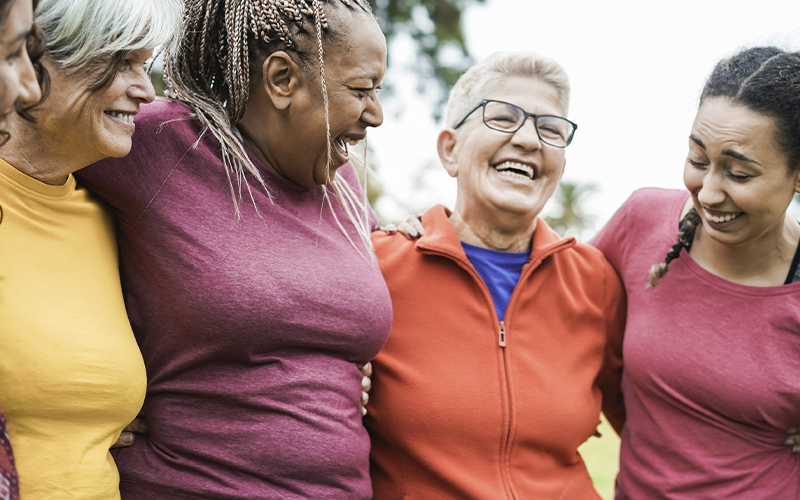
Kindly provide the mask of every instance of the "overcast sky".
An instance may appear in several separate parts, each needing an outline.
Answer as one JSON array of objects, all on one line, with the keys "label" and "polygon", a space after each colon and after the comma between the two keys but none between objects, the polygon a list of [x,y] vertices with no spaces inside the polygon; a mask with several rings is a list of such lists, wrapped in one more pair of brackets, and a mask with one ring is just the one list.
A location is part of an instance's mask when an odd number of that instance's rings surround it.
[{"label": "overcast sky", "polygon": [[[469,48],[479,61],[497,50],[531,50],[559,61],[571,78],[572,92],[569,118],[580,125],[573,143],[568,149],[565,179],[598,184],[598,191],[587,204],[599,228],[635,189],[647,186],[683,188],[682,173],[689,133],[704,80],[719,59],[730,55],[742,47],[769,44],[796,51],[800,50],[800,0],[723,1],[677,0],[666,2],[573,0],[569,1],[489,0],[483,5],[469,7],[465,27]],[[441,125],[432,121],[429,102],[415,94],[416,81],[410,69],[415,63],[410,42],[400,39],[391,47],[393,67],[385,79],[397,89],[394,95],[385,99],[385,125],[369,133],[369,141],[379,164],[379,176],[389,196],[378,207],[388,218],[439,202],[452,207],[455,199],[455,184],[440,167],[436,153],[436,138]]]}]

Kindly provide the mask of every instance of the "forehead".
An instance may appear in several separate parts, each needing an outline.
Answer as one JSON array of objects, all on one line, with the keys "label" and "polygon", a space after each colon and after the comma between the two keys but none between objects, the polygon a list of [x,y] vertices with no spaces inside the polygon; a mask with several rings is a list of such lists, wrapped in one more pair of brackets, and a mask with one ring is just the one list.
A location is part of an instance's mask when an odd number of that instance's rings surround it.
[{"label": "forehead", "polygon": [[368,76],[374,79],[380,79],[385,71],[386,65],[387,48],[385,38],[380,28],[375,20],[367,14],[353,13],[340,15],[338,30],[344,35],[342,39],[326,48],[324,58],[331,63],[326,63],[326,71],[330,69],[339,73],[341,78]]},{"label": "forehead", "polygon": [[21,35],[29,31],[33,23],[32,0],[12,0],[6,8],[4,13],[6,17],[0,27],[0,43],[5,44],[11,43]]},{"label": "forehead", "polygon": [[734,103],[725,98],[715,97],[706,99],[699,109],[692,128],[692,134],[703,140],[707,148],[736,145],[753,149],[776,149],[773,140],[774,124],[771,118],[739,104]]},{"label": "forehead", "polygon": [[505,101],[516,105],[531,113],[540,114],[551,114],[562,115],[563,111],[557,91],[554,86],[534,77],[511,76],[503,79],[487,86],[478,97],[482,99],[489,99]]}]

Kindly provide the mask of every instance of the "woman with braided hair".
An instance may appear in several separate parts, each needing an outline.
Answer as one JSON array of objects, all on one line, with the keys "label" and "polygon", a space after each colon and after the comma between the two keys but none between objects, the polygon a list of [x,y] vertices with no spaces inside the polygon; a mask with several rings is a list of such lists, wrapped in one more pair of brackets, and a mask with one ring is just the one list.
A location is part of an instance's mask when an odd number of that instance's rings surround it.
[{"label": "woman with braided hair", "polygon": [[376,94],[386,69],[386,42],[365,0],[188,0],[180,43],[165,49],[165,75],[170,97],[141,107],[131,154],[121,160],[107,160],[82,171],[82,180],[111,205],[119,222],[120,265],[128,313],[147,367],[148,387],[144,408],[150,433],[117,453],[123,499],[178,499],[371,498],[368,436],[361,423],[361,366],[375,356],[387,338],[391,323],[391,302],[368,238],[376,222],[349,158],[348,145],[364,139],[367,128],[381,125],[382,111]]},{"label": "woman with braided hair", "polygon": [[800,453],[800,434],[800,302],[800,225],[785,213],[800,187],[800,54],[768,47],[747,49],[719,63],[705,85],[691,134],[684,174],[687,191],[646,189],[635,192],[591,243],[601,249],[624,281],[629,303],[623,355],[625,360],[622,386],[628,418],[622,432],[622,446],[616,498],[721,499],[800,499]]}]

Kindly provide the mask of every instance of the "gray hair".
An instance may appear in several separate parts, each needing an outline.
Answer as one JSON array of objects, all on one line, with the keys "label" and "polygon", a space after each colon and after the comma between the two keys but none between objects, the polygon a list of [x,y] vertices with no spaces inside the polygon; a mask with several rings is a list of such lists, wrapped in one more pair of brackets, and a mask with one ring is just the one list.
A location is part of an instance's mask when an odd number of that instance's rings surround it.
[{"label": "gray hair", "polygon": [[563,113],[567,114],[569,103],[570,84],[565,70],[555,61],[532,52],[496,52],[480,63],[473,66],[463,75],[459,78],[450,93],[447,110],[446,121],[446,126],[452,129],[465,114],[483,98],[483,94],[488,88],[506,78],[513,76],[535,78],[554,87],[558,95]]},{"label": "gray hair", "polygon": [[134,50],[154,48],[171,42],[177,34],[182,16],[182,0],[40,0],[36,13],[36,21],[46,35],[49,56],[69,73],[75,73],[97,64],[98,59],[111,61],[116,55]]}]

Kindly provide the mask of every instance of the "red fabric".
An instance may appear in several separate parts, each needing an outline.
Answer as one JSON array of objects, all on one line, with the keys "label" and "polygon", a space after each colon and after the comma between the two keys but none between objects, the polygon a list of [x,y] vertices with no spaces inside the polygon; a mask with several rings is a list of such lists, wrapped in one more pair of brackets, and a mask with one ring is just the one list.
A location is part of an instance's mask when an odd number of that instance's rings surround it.
[{"label": "red fabric", "polygon": [[14,460],[9,437],[6,425],[6,420],[0,407],[0,500],[19,500],[19,482],[15,467]]},{"label": "red fabric", "polygon": [[613,425],[619,430],[625,418],[619,388],[622,365],[621,349],[626,303],[619,277],[596,249],[559,236],[540,219],[532,241],[532,251],[508,307],[504,323],[506,346],[500,347],[500,327],[489,292],[465,255],[444,207],[436,206],[423,215],[426,236],[411,242],[401,235],[374,234],[375,248],[393,301],[394,318],[389,341],[374,362],[373,393],[365,423],[372,437],[371,474],[375,500],[468,498],[473,499],[599,499],[576,448],[595,432],[602,406]]}]

